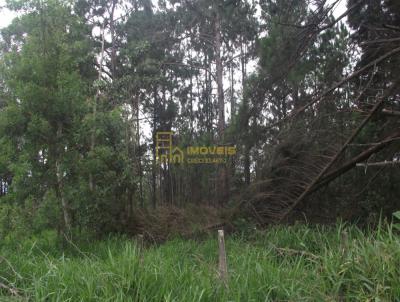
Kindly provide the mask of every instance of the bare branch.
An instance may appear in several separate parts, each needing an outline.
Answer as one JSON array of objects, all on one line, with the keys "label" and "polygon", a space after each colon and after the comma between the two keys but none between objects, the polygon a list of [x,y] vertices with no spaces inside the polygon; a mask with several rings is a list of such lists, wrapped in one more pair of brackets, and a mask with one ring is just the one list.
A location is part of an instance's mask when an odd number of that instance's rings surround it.
[{"label": "bare branch", "polygon": [[312,190],[313,193],[318,190],[322,187],[328,184],[335,179],[341,175],[345,173],[355,167],[357,163],[367,160],[371,155],[377,153],[388,146],[393,142],[400,139],[400,132],[396,132],[385,139],[364,151],[357,156],[348,161],[339,168],[326,175],[321,181],[317,183]]},{"label": "bare branch", "polygon": [[382,113],[386,115],[394,116],[399,117],[400,115],[400,111],[398,111],[390,109],[382,109]]},{"label": "bare branch", "polygon": [[356,166],[358,167],[362,167],[366,168],[372,166],[376,166],[380,167],[385,166],[391,166],[400,165],[400,161],[385,161],[381,162],[365,163],[357,163]]},{"label": "bare branch", "polygon": [[387,43],[400,41],[400,37],[395,37],[397,38],[380,39],[373,40],[367,41],[362,42],[361,45],[365,45],[379,43]]},{"label": "bare branch", "polygon": [[350,75],[340,81],[325,91],[322,95],[303,106],[296,111],[289,115],[288,116],[287,118],[292,118],[297,116],[297,115],[305,110],[309,107],[318,102],[322,100],[325,96],[334,91],[350,80],[359,75],[370,68],[375,66],[379,63],[388,58],[400,52],[400,47],[394,49],[374,60],[369,63],[363,67],[354,72]]}]

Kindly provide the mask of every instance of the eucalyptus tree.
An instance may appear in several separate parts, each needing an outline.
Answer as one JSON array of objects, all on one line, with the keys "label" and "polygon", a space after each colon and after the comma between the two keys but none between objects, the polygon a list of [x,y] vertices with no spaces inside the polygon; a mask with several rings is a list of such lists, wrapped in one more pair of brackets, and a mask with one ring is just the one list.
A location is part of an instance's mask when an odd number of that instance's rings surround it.
[{"label": "eucalyptus tree", "polygon": [[[96,69],[96,53],[90,27],[84,18],[76,12],[70,3],[59,1],[33,2],[10,2],[9,7],[19,11],[21,16],[15,19],[10,26],[2,30],[3,47],[1,64],[3,81],[6,90],[5,99],[6,105],[2,112],[1,141],[7,152],[2,153],[2,167],[12,175],[12,184],[7,198],[13,202],[34,202],[38,208],[55,200],[59,203],[51,206],[61,209],[62,219],[59,224],[64,234],[70,234],[72,226],[83,226],[99,232],[119,229],[125,210],[120,201],[125,195],[125,183],[126,159],[117,151],[123,148],[123,125],[121,107],[108,100],[105,94],[99,94],[99,89],[104,90],[105,81],[98,78],[99,73]],[[92,190],[88,181],[90,174],[96,179],[96,191]],[[97,102],[96,114],[92,111],[93,101]],[[91,144],[93,136],[96,140],[96,145]]]},{"label": "eucalyptus tree", "polygon": [[94,58],[90,56],[90,45],[85,36],[81,34],[84,24],[72,13],[68,4],[55,1],[41,2],[31,2],[10,2],[9,7],[23,12],[22,16],[14,20],[10,26],[2,31],[3,42],[2,65],[4,81],[8,91],[6,105],[1,113],[2,117],[1,133],[2,144],[6,149],[13,150],[7,166],[13,176],[10,199],[21,202],[31,199],[38,203],[47,195],[54,195],[62,210],[62,228],[64,233],[71,232],[73,200],[76,196],[72,188],[77,180],[78,166],[81,161],[80,142],[75,139],[87,111],[88,84],[93,74],[86,66]]}]

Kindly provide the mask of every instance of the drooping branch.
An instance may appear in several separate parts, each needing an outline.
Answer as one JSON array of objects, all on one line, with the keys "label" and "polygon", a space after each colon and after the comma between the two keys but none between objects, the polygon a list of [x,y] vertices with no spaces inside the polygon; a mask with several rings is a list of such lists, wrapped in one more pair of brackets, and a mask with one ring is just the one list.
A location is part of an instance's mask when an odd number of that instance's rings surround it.
[{"label": "drooping branch", "polygon": [[322,178],[312,189],[310,193],[316,191],[325,186],[334,180],[348,171],[354,168],[356,164],[366,160],[372,155],[378,152],[387,147],[392,143],[400,138],[400,131],[397,132],[389,136],[380,142],[375,144],[355,157],[348,161],[339,168],[331,172]]},{"label": "drooping branch", "polygon": [[371,119],[382,107],[387,97],[391,95],[396,89],[399,81],[394,82],[379,99],[370,112],[363,120],[359,126],[355,129],[350,137],[346,141],[339,150],[325,166],[309,185],[305,189],[300,195],[284,212],[278,221],[282,221],[300,202],[304,200],[305,197],[309,195],[315,185],[321,180],[323,176],[333,165],[343,153],[346,149],[349,144],[353,141],[364,127]]},{"label": "drooping branch", "polygon": [[382,113],[386,115],[399,117],[400,115],[400,111],[393,110],[389,109],[384,109],[386,108],[382,109]]},{"label": "drooping branch", "polygon": [[397,37],[395,38],[379,39],[367,41],[362,42],[361,45],[375,44],[378,43],[387,43],[396,42],[400,41],[400,37]]},{"label": "drooping branch", "polygon": [[400,161],[382,161],[382,162],[364,163],[357,163],[356,165],[357,167],[361,167],[366,168],[372,166],[372,167],[375,166],[381,167],[384,166],[391,166],[400,165]]},{"label": "drooping branch", "polygon": [[348,15],[361,4],[366,0],[361,0],[357,2],[349,8],[347,10],[334,20],[328,24],[327,24],[319,29],[320,32],[332,27],[341,20]]},{"label": "drooping branch", "polygon": [[[353,5],[349,8],[346,11],[329,23],[324,25],[320,27],[320,24],[314,22],[303,25],[297,24],[293,24],[281,22],[276,22],[276,24],[280,25],[293,27],[301,29],[316,28],[318,33],[319,33],[327,29],[331,28],[340,21],[347,16],[355,9],[366,0],[360,0]],[[325,16],[330,12],[337,3],[337,1],[331,5],[326,11],[324,15]]]},{"label": "drooping branch", "polygon": [[400,47],[398,47],[390,51],[376,59],[372,61],[363,67],[354,72],[350,75],[335,84],[324,92],[317,98],[309,102],[292,113],[293,114],[288,115],[288,118],[292,118],[297,116],[299,114],[304,111],[311,106],[320,101],[324,99],[327,95],[343,85],[344,84],[362,73],[370,68],[375,66],[379,63],[388,58],[400,52]]}]

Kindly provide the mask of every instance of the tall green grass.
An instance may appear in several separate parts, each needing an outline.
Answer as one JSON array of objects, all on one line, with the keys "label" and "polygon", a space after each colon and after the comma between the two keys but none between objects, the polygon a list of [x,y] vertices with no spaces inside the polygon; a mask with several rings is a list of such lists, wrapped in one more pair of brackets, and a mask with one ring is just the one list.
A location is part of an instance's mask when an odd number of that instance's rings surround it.
[{"label": "tall green grass", "polygon": [[[229,275],[229,285],[227,289],[217,279],[217,243],[216,236],[200,242],[176,239],[159,246],[150,247],[145,250],[141,260],[135,243],[127,238],[114,238],[92,243],[81,243],[77,246],[71,245],[63,252],[56,247],[55,233],[45,233],[41,237],[17,242],[5,242],[0,248],[0,282],[19,290],[20,297],[13,297],[6,288],[0,291],[0,301],[195,301],[400,301],[400,237],[389,225],[381,226],[374,230],[362,231],[356,227],[339,224],[335,227],[298,225],[274,227],[266,231],[254,231],[228,237],[226,241]],[[348,234],[345,244],[342,234],[344,230]]]}]

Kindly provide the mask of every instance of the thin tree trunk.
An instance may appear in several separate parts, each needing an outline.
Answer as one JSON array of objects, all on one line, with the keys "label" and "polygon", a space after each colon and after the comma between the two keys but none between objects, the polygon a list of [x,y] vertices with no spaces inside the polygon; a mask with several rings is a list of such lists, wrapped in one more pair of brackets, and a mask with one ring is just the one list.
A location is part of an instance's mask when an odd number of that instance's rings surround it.
[{"label": "thin tree trunk", "polygon": [[234,69],[233,64],[231,64],[230,69],[230,83],[231,85],[230,89],[231,107],[231,121],[233,121],[235,113],[236,113],[236,104],[234,92]]},{"label": "thin tree trunk", "polygon": [[116,56],[115,37],[115,27],[114,14],[117,2],[117,0],[113,0],[112,3],[110,15],[110,24],[111,44],[111,73],[113,81],[115,78],[116,60]]},{"label": "thin tree trunk", "polygon": [[[104,25],[103,23],[101,34],[102,36],[101,49],[99,66],[98,77],[98,86],[100,82],[102,74],[102,68],[104,57],[104,46],[105,38],[104,29]],[[100,88],[97,89],[97,90],[92,109],[93,118],[94,122],[96,120],[97,110],[97,103],[100,96]],[[91,137],[90,147],[90,151],[93,151],[95,147],[95,125],[92,130]],[[91,192],[93,192],[95,186],[92,172],[90,172],[89,175],[89,188]]]},{"label": "thin tree trunk", "polygon": [[222,140],[224,139],[225,117],[225,111],[223,81],[223,66],[221,56],[221,47],[222,49],[221,35],[220,18],[218,10],[217,12],[215,22],[215,57],[216,63],[217,85],[218,109],[218,131],[219,139]]},{"label": "thin tree trunk", "polygon": [[[222,43],[221,38],[221,29],[219,8],[217,6],[216,10],[215,25],[215,39],[214,43],[215,49],[216,74],[217,86],[218,124],[218,138],[221,143],[225,142],[224,141],[225,119],[224,89],[223,86],[223,66],[221,56]],[[225,165],[218,168],[218,179],[217,181],[219,184],[217,188],[217,201],[221,204],[227,201],[228,196],[227,183],[227,169]]]},{"label": "thin tree trunk", "polygon": [[153,155],[152,170],[152,205],[155,210],[156,207],[156,130],[157,132],[156,123],[156,113],[157,95],[157,91],[158,90],[154,89],[154,94],[153,115],[153,138],[152,151]]},{"label": "thin tree trunk", "polygon": [[[130,124],[129,123],[129,113],[127,113],[125,119],[126,117],[125,130],[125,140],[126,156],[129,160],[131,158],[132,154],[134,151],[134,147],[132,151],[131,150],[130,145],[132,133]],[[128,219],[132,217],[131,214],[133,213],[132,208],[133,208],[132,204],[133,200],[133,192],[132,187],[131,185],[127,185],[125,189],[126,201],[126,211]],[[132,169],[134,169],[134,167],[132,164]]]},{"label": "thin tree trunk", "polygon": [[[194,118],[193,113],[193,76],[192,74],[193,70],[191,66],[190,73],[191,71],[190,76],[190,133],[192,134],[194,130],[193,127],[193,122]],[[191,64],[192,62],[191,51],[189,51],[189,57]]]},{"label": "thin tree trunk", "polygon": [[136,129],[136,139],[138,146],[137,154],[138,154],[137,158],[138,162],[139,183],[139,189],[140,203],[141,207],[144,207],[143,190],[143,180],[142,165],[141,158],[140,139],[140,125],[139,116],[140,108],[139,97],[137,97],[136,108],[136,124],[137,122]]},{"label": "thin tree trunk", "polygon": [[[63,177],[64,179],[63,171],[61,165],[60,159],[62,150],[57,150],[55,155],[56,161],[55,159],[56,177],[56,195],[60,201],[63,215],[64,223],[64,231],[63,229],[64,235],[69,237],[71,232],[71,220],[69,203],[65,197],[64,190],[64,186]],[[57,134],[56,132],[57,142],[61,141],[62,132],[62,123],[58,121],[57,126]]]},{"label": "thin tree trunk", "polygon": [[248,124],[249,120],[248,117],[248,100],[246,95],[245,94],[246,69],[246,52],[243,47],[244,43],[242,38],[241,49],[241,62],[242,84],[242,96],[244,104],[246,118],[246,122],[244,124],[245,141],[244,148],[244,172],[245,184],[248,185],[250,184],[250,143],[249,139],[247,135],[249,125]]}]

